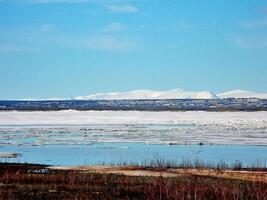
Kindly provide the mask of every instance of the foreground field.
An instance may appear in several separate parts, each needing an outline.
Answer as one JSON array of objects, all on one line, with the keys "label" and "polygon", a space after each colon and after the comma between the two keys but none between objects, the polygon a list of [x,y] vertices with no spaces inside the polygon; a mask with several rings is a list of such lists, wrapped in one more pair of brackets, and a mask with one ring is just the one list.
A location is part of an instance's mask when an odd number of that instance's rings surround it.
[{"label": "foreground field", "polygon": [[3,199],[97,199],[226,199],[257,199],[261,200],[267,199],[267,175],[266,171],[226,171],[218,169],[165,169],[134,167],[89,167],[59,168],[40,165],[8,164],[1,164],[0,173],[0,198]]}]

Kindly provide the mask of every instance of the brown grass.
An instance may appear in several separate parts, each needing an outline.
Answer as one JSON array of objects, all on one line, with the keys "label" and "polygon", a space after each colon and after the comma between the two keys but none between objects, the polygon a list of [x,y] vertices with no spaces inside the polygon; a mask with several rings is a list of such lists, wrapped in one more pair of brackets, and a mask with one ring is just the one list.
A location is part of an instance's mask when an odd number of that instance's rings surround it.
[{"label": "brown grass", "polygon": [[217,177],[192,175],[164,178],[166,177],[128,176],[115,174],[97,173],[81,171],[65,170],[43,170],[47,166],[21,165],[6,165],[2,164],[0,169],[0,199],[222,199],[226,200],[249,199],[255,199],[262,200],[267,199],[267,184],[262,182],[254,181],[249,181],[229,179]]}]

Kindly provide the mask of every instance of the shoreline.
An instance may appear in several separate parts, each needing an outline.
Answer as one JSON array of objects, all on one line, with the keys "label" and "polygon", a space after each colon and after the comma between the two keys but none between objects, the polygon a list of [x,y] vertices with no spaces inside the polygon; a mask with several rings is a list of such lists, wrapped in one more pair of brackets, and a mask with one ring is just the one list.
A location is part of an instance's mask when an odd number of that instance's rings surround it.
[{"label": "shoreline", "polygon": [[235,170],[225,169],[227,170],[221,169],[195,168],[172,168],[160,169],[156,167],[141,167],[129,166],[125,167],[115,166],[49,166],[48,169],[59,170],[65,170],[85,172],[89,173],[112,174],[122,175],[129,176],[143,176],[160,177],[169,178],[173,177],[178,178],[184,176],[195,176],[210,177],[219,178],[240,180],[249,181],[254,181],[258,182],[267,183],[267,169],[265,168],[261,170],[257,169],[256,171],[245,169]]},{"label": "shoreline", "polygon": [[147,166],[122,166],[118,165],[110,166],[112,165],[86,166],[61,166],[40,164],[30,163],[10,163],[0,162],[0,167],[2,172],[6,170],[15,172],[20,172],[28,174],[35,174],[46,175],[51,173],[72,172],[77,172],[82,174],[86,173],[107,174],[120,175],[132,177],[154,177],[173,178],[177,178],[194,176],[205,177],[220,178],[232,180],[251,181],[256,182],[267,183],[267,168],[246,168],[228,169],[218,168],[198,167],[192,167],[188,166],[182,167],[163,167],[155,166],[157,167]]}]

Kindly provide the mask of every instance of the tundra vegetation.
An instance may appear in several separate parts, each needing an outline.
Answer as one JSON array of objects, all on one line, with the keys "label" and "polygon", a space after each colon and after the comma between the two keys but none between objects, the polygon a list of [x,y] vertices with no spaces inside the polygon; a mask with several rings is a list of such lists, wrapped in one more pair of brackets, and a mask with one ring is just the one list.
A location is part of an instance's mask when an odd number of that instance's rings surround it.
[{"label": "tundra vegetation", "polygon": [[[206,175],[205,176],[197,173],[189,175],[181,174],[177,177],[157,176],[129,176],[121,174],[109,173],[99,173],[88,170],[78,170],[68,169],[62,170],[50,168],[44,165],[2,163],[0,169],[0,198],[3,199],[96,199],[223,199],[227,200],[232,199],[255,199],[262,200],[267,199],[267,182],[266,177],[260,181],[256,179],[249,179],[249,173],[240,179],[236,179],[229,177]],[[191,162],[184,161],[178,168],[186,171],[194,170],[197,172],[206,169],[210,170],[210,174],[214,173],[221,174],[228,170],[232,170],[237,174],[245,171],[256,172],[260,175],[266,173],[266,168],[255,164],[255,168],[243,168],[242,163],[238,162],[231,166],[221,163],[215,166],[203,164],[199,161]],[[161,159],[150,162],[151,166],[132,166],[131,169],[156,172],[163,172],[174,167],[173,163],[167,163]],[[123,164],[121,163],[121,169]]]}]

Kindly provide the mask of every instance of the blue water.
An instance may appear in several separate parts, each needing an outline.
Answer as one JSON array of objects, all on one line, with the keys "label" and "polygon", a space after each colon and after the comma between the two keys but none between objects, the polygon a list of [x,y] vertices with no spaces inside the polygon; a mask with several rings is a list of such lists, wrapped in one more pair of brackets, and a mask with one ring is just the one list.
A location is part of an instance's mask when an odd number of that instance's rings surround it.
[{"label": "blue water", "polygon": [[125,163],[143,163],[143,162],[162,158],[166,161],[171,161],[194,160],[198,159],[205,162],[214,163],[224,161],[229,164],[240,161],[244,164],[249,165],[253,163],[258,162],[266,164],[267,160],[267,146],[257,146],[225,145],[176,145],[133,143],[97,143],[90,145],[56,145],[34,146],[6,146],[0,147],[0,152],[13,152],[20,153],[22,157],[8,159],[6,158],[0,158],[1,162],[16,162],[25,163],[23,162],[57,165],[91,165]]}]

